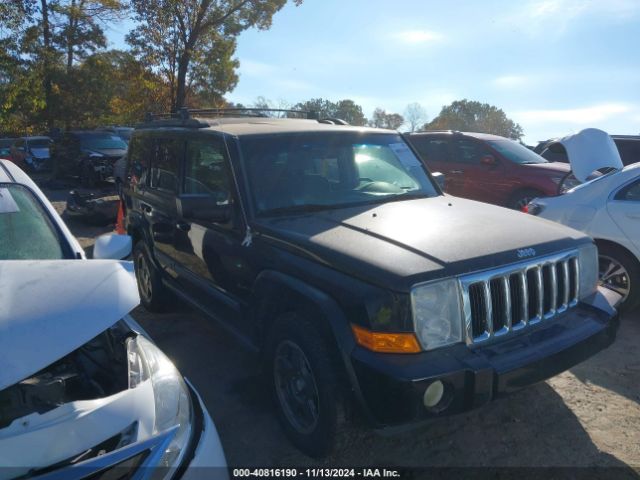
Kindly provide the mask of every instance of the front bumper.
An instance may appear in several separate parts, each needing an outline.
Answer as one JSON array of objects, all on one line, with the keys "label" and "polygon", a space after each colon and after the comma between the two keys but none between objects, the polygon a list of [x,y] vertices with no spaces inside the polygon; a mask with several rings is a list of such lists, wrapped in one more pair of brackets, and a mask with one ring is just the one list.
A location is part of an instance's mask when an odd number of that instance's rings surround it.
[{"label": "front bumper", "polygon": [[229,479],[225,455],[216,428],[202,400],[197,392],[189,382],[185,379],[190,389],[196,413],[200,417],[200,421],[195,422],[198,428],[192,440],[192,454],[191,458],[186,460],[181,478],[183,480],[210,479],[225,480]]},{"label": "front bumper", "polygon": [[[358,347],[352,352],[351,361],[357,381],[357,390],[373,423],[379,428],[395,427],[464,412],[478,407],[495,398],[549,378],[572,367],[611,345],[615,339],[619,316],[613,307],[618,300],[617,295],[600,291],[586,303],[582,303],[558,317],[545,321],[526,331],[490,345],[471,347],[462,344],[412,355],[380,354]],[[429,409],[424,406],[423,399],[426,388],[438,379],[444,384],[444,396],[436,407]]]}]

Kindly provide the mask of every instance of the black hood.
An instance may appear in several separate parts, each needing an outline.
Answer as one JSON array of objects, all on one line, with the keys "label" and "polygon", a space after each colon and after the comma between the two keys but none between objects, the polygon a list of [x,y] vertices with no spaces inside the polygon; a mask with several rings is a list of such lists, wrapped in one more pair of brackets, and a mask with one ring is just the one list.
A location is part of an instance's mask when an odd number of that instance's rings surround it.
[{"label": "black hood", "polygon": [[519,249],[534,248],[536,257],[575,247],[577,244],[591,241],[584,234],[558,224],[516,211],[450,196],[440,196],[433,198],[396,202],[303,214],[294,216],[259,219],[254,227],[265,239],[274,241],[298,254],[304,255],[369,282],[398,291],[407,291],[417,282],[492,268],[522,261],[516,254]]}]

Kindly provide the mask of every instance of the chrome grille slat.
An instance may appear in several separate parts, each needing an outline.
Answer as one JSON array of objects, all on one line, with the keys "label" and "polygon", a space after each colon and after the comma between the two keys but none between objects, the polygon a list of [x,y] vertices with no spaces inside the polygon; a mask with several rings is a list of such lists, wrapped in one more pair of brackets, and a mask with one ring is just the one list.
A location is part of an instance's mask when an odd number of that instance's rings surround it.
[{"label": "chrome grille slat", "polygon": [[466,340],[468,344],[477,344],[521,330],[542,321],[551,319],[577,304],[577,297],[579,278],[577,252],[572,251],[516,264],[498,269],[463,276],[459,278],[462,289],[463,310],[465,322]]},{"label": "chrome grille slat", "polygon": [[532,319],[530,319],[530,323],[537,323],[543,318],[544,314],[544,303],[545,299],[544,292],[544,286],[542,272],[542,266],[536,266],[534,269],[537,294],[537,311],[536,316]]},{"label": "chrome grille slat", "polygon": [[509,276],[502,276],[501,279],[502,292],[504,300],[503,305],[503,316],[505,324],[503,328],[508,332],[512,330],[511,297],[511,292]]}]

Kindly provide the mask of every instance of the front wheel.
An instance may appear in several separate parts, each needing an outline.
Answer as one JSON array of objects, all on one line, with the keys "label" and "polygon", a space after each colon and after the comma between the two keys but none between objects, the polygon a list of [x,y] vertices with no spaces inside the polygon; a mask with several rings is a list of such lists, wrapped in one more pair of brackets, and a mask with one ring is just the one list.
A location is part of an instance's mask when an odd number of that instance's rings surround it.
[{"label": "front wheel", "polygon": [[271,329],[267,344],[268,363],[271,375],[271,386],[281,424],[292,443],[307,455],[316,458],[324,457],[332,450],[338,438],[345,434],[347,425],[344,402],[338,374],[337,359],[324,336],[313,322],[297,313],[291,313],[280,316]]},{"label": "front wheel", "polygon": [[613,245],[598,245],[599,258],[599,285],[603,287],[611,290],[623,296],[623,298],[618,308],[623,311],[630,311],[636,308],[640,302],[640,266],[637,259],[621,248]]},{"label": "front wheel", "polygon": [[146,309],[152,312],[158,312],[164,309],[166,302],[166,289],[162,282],[159,271],[152,262],[148,249],[143,241],[140,241],[134,246],[133,257],[135,272],[141,302]]}]

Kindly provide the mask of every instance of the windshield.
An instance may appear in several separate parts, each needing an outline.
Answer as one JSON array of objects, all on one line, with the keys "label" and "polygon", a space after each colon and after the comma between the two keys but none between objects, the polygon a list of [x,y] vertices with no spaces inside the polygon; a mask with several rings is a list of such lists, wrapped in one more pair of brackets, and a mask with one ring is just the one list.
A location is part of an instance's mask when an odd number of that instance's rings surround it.
[{"label": "windshield", "polygon": [[515,141],[504,139],[506,140],[493,140],[487,141],[488,144],[509,160],[515,163],[522,164],[530,164],[549,163],[545,159],[519,143]]},{"label": "windshield", "polygon": [[127,129],[117,129],[116,132],[119,137],[123,140],[127,142],[130,140],[131,135],[133,131],[133,129],[125,128]]},{"label": "windshield", "polygon": [[51,144],[51,140],[46,138],[40,138],[36,139],[27,139],[28,144],[30,149],[31,148],[49,148]]},{"label": "windshield", "polygon": [[88,150],[100,150],[119,149],[123,150],[127,148],[127,144],[117,135],[105,134],[84,134],[80,136],[81,148]]},{"label": "windshield", "polygon": [[0,184],[0,240],[0,260],[43,259],[56,259],[73,258],[68,254],[69,248],[65,249],[55,226],[42,206],[34,195],[26,188],[20,185],[10,184]]},{"label": "windshield", "polygon": [[246,164],[255,207],[258,214],[337,208],[402,199],[432,197],[438,194],[421,163],[410,150],[399,135],[350,133],[339,133],[294,134],[268,137],[246,137],[241,140],[241,146]]}]

